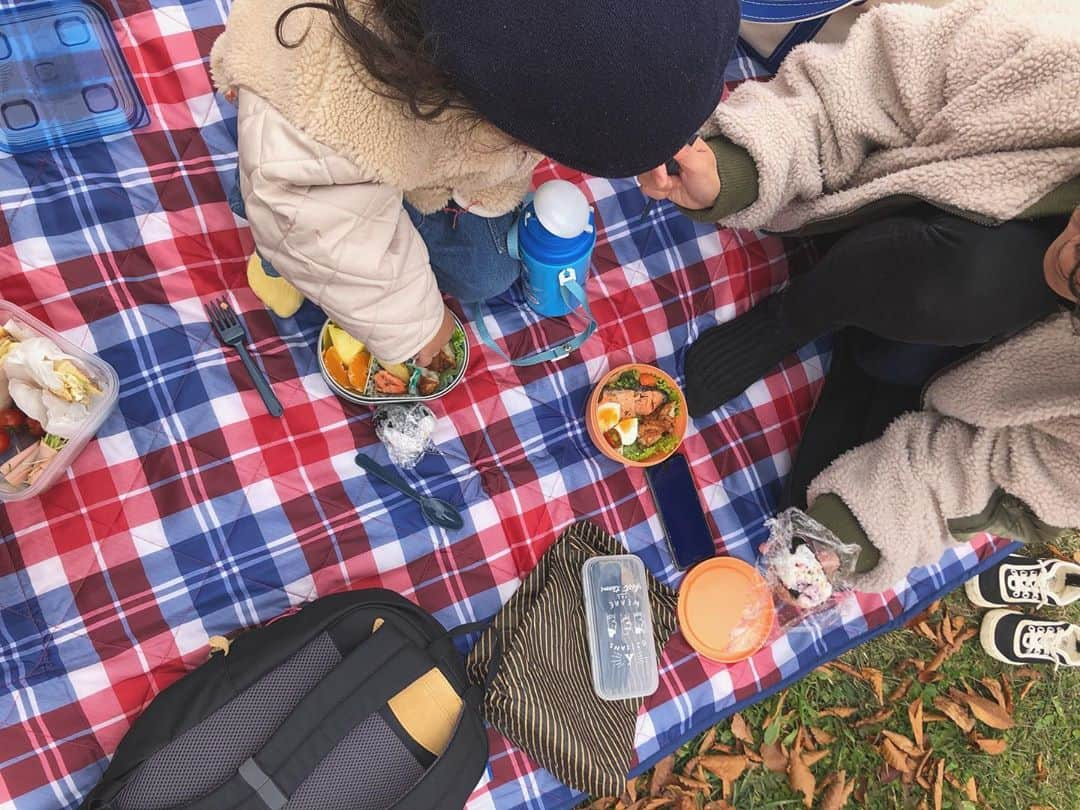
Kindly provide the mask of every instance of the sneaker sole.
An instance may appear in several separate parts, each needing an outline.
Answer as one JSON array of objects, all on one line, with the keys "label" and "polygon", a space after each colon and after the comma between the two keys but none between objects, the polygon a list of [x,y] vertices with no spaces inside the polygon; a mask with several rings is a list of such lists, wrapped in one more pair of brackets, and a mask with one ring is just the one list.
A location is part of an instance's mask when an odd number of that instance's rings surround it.
[{"label": "sneaker sole", "polygon": [[1006,657],[997,650],[994,637],[996,628],[1002,617],[1019,612],[1002,609],[995,609],[985,614],[980,630],[979,639],[985,653],[996,660],[1012,666],[1022,666],[1022,665]]}]

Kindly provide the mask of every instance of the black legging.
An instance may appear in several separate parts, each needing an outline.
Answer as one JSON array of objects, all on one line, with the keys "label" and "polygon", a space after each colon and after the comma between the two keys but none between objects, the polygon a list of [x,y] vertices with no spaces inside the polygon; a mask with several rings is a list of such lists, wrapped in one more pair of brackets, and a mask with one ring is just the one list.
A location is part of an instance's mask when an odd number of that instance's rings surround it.
[{"label": "black legging", "polygon": [[991,229],[936,210],[921,210],[863,226],[838,238],[810,271],[794,279],[782,295],[779,311],[782,321],[805,341],[838,331],[832,365],[799,447],[782,504],[804,507],[807,486],[825,467],[849,449],[877,438],[897,415],[920,407],[921,386],[938,370],[986,341],[1013,333],[1054,312],[1059,302],[1043,279],[1042,260],[1047,247],[1065,226],[1065,218],[1027,222],[1011,222]]},{"label": "black legging", "polygon": [[951,346],[975,345],[1017,330],[1053,312],[1058,301],[1043,279],[1042,258],[1045,250],[1065,226],[1065,218],[1011,222],[988,228],[929,207],[864,225],[841,236],[810,271],[794,279],[782,296],[780,318],[806,342],[850,325],[894,341]]}]

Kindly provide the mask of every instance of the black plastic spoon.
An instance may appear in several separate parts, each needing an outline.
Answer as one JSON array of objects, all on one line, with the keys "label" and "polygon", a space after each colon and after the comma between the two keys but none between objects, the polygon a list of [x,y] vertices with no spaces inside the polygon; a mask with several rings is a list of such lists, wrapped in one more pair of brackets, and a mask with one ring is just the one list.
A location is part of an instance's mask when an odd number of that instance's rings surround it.
[{"label": "black plastic spoon", "polygon": [[438,498],[421,495],[391,469],[382,466],[361,452],[355,459],[357,465],[382,481],[418,503],[424,516],[431,524],[453,531],[463,529],[464,520],[459,509],[448,501]]}]

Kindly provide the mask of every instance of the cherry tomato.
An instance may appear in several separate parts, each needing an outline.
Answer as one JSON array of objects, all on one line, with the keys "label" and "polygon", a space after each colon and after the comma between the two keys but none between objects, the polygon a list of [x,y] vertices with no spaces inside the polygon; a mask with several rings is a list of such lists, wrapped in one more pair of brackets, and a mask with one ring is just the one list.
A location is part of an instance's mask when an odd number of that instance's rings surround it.
[{"label": "cherry tomato", "polygon": [[613,449],[617,449],[621,448],[622,444],[621,438],[616,430],[612,429],[604,433],[604,437],[608,443]]},{"label": "cherry tomato", "polygon": [[27,418],[26,422],[26,426],[32,437],[39,437],[43,436],[45,432],[40,422],[33,419]]},{"label": "cherry tomato", "polygon": [[0,430],[0,453],[6,452],[10,446],[11,442],[10,433],[6,430]]},{"label": "cherry tomato", "polygon": [[647,372],[639,374],[639,381],[642,387],[655,387],[657,384],[657,379],[655,375]]},{"label": "cherry tomato", "polygon": [[22,426],[26,420],[26,416],[20,411],[14,408],[0,409],[0,428],[16,428]]}]

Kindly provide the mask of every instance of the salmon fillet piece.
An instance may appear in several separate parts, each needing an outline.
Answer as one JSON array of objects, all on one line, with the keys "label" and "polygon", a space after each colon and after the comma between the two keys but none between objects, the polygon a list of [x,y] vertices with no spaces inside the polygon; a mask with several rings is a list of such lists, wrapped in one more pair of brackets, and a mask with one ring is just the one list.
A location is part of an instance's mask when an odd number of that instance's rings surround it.
[{"label": "salmon fillet piece", "polygon": [[601,403],[613,402],[620,406],[621,418],[638,418],[650,415],[666,402],[666,396],[662,391],[655,389],[634,390],[626,389],[619,389],[608,387],[603,390],[600,400]]}]

